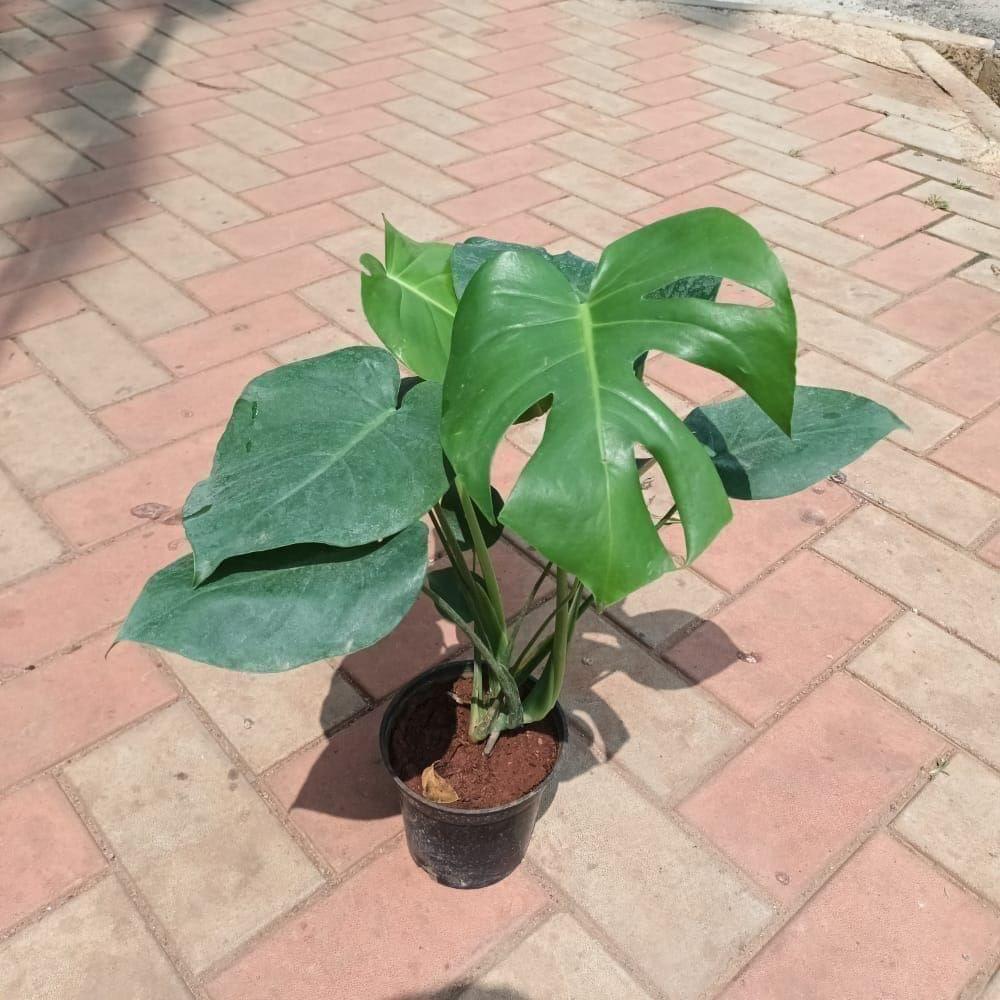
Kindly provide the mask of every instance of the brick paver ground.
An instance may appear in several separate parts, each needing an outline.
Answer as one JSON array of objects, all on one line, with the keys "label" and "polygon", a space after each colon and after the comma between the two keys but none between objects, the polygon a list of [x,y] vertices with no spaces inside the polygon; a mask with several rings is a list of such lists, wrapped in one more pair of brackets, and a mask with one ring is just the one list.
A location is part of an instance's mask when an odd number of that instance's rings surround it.
[{"label": "brick paver ground", "polygon": [[[631,0],[9,0],[0,6],[0,994],[5,1000],[555,998],[802,1000],[968,1000],[1000,994],[1000,766],[1000,186],[965,161],[984,147],[947,96],[929,81],[715,14],[680,16]],[[131,647],[105,649],[145,577],[185,549],[177,508],[202,473],[238,389],[274,365],[371,338],[359,306],[358,255],[381,248],[381,213],[419,239],[488,234],[585,254],[661,214],[719,204],[747,217],[775,247],[792,281],[800,317],[800,381],[861,391],[892,406],[909,425],[841,475],[793,498],[738,507],[736,521],[701,560],[583,622],[564,695],[575,729],[563,779],[522,868],[501,886],[465,894],[435,886],[408,861],[392,788],[376,763],[375,733],[382,702],[412,674],[460,649],[456,634],[421,600],[396,635],[362,654],[277,677],[244,677]],[[723,379],[663,356],[648,365],[663,397],[681,411],[731,391]],[[500,451],[494,472],[509,487],[539,434],[520,426]],[[531,555],[502,542],[501,571],[515,599],[533,577]],[[663,511],[655,476],[649,505]]]}]

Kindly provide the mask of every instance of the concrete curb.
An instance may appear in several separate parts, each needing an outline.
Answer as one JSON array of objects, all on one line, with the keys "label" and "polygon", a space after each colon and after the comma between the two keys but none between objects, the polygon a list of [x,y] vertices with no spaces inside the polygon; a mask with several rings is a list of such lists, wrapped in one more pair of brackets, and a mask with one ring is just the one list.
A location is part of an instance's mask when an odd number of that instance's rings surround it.
[{"label": "concrete curb", "polygon": [[917,65],[952,97],[955,103],[990,140],[1000,143],[1000,107],[994,104],[985,93],[931,46],[922,41],[908,40],[903,43],[906,51]]},{"label": "concrete curb", "polygon": [[991,54],[997,46],[992,39],[939,29],[917,23],[877,17],[860,13],[845,12],[838,7],[821,5],[805,7],[792,4],[768,3],[755,0],[670,0],[670,6],[716,9],[721,11],[796,16],[829,21],[836,24],[853,25],[883,31],[903,41],[913,40],[942,45],[976,49],[985,54]]}]

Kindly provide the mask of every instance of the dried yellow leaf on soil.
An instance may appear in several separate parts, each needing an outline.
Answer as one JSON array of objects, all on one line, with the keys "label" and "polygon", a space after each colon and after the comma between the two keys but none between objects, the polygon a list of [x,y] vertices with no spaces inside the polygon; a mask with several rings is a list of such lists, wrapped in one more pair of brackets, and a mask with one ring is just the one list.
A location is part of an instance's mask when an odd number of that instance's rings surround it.
[{"label": "dried yellow leaf on soil", "polygon": [[459,796],[449,782],[436,773],[433,763],[422,771],[421,779],[422,783],[422,790],[424,797],[432,801],[443,804],[449,804],[458,801]]}]

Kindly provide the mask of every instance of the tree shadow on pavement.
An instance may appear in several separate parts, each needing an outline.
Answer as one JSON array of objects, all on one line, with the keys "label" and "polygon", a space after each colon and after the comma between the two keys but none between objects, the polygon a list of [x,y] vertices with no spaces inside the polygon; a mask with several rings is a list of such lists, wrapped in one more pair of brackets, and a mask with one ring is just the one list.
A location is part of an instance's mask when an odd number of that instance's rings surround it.
[{"label": "tree shadow on pavement", "polygon": [[[109,195],[142,189],[147,171],[146,157],[155,155],[156,134],[129,130],[144,114],[170,110],[169,103],[144,112],[148,103],[145,94],[156,90],[147,84],[159,74],[170,73],[178,83],[205,88],[205,98],[223,97],[231,91],[184,77],[184,63],[172,64],[168,50],[178,41],[170,36],[171,22],[188,20],[180,12],[161,5],[138,38],[131,29],[144,22],[130,21],[69,36],[85,47],[89,34],[118,32],[120,37],[93,51],[91,61],[68,69],[49,71],[41,61],[32,75],[0,83],[0,106],[8,99],[16,103],[21,95],[39,96],[36,108],[23,112],[26,116],[81,109],[90,112],[72,125],[72,146],[60,138],[62,150],[47,166],[47,178],[34,177],[22,170],[28,182],[15,192],[0,192],[4,219],[26,251],[0,259],[0,339],[16,335],[19,320],[31,310],[41,287],[88,269],[86,256],[94,250],[92,239],[116,223],[105,219],[70,235],[49,233],[52,213],[98,205],[104,196],[59,198],[66,182],[86,176],[97,178],[104,170],[115,171],[115,182]],[[121,85],[123,103],[111,117],[100,114],[68,91],[101,82]],[[223,0],[228,6],[207,3],[197,18],[203,23],[229,19],[244,0]],[[127,162],[102,164],[101,148],[128,141],[136,145]],[[40,43],[53,47],[56,59],[67,51],[39,36]],[[120,137],[107,142],[109,125],[121,131]],[[52,138],[47,131],[24,140]],[[44,83],[56,77],[50,93],[45,91]],[[63,84],[66,73],[74,77]],[[20,170],[13,161],[9,169]]]}]

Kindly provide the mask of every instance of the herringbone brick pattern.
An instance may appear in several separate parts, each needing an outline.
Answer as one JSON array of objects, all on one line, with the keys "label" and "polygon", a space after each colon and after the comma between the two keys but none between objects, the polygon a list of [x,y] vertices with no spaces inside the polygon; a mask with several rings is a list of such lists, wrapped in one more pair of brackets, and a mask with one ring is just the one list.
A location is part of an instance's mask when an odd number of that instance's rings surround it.
[{"label": "herringbone brick pattern", "polygon": [[[920,75],[891,70],[718,13],[663,13],[646,0],[8,0],[0,10],[0,994],[7,1000],[501,997],[969,1000],[1000,995],[988,982],[1000,953],[1000,543],[1000,215],[997,180],[966,164],[984,145],[944,93]],[[859,390],[891,406],[909,425],[839,476],[789,499],[739,507],[734,525],[702,560],[584,622],[564,698],[576,730],[567,770],[521,871],[500,886],[463,895],[432,885],[407,859],[392,790],[375,761],[380,703],[412,674],[462,648],[455,632],[421,601],[394,636],[364,653],[278,677],[245,677],[129,647],[104,650],[146,576],[185,549],[178,511],[189,486],[208,469],[214,442],[242,385],[277,364],[371,339],[359,304],[358,255],[380,249],[382,214],[415,238],[455,240],[477,233],[596,256],[599,246],[657,217],[709,204],[740,212],[773,244],[789,275],[800,315],[800,382]],[[663,397],[681,412],[731,391],[726,380],[663,355],[648,365]],[[509,488],[538,439],[538,428],[520,426],[496,456],[496,481]],[[503,542],[500,569],[513,599],[523,598],[533,576],[531,554]],[[648,482],[650,508],[663,512],[661,482]]]}]

